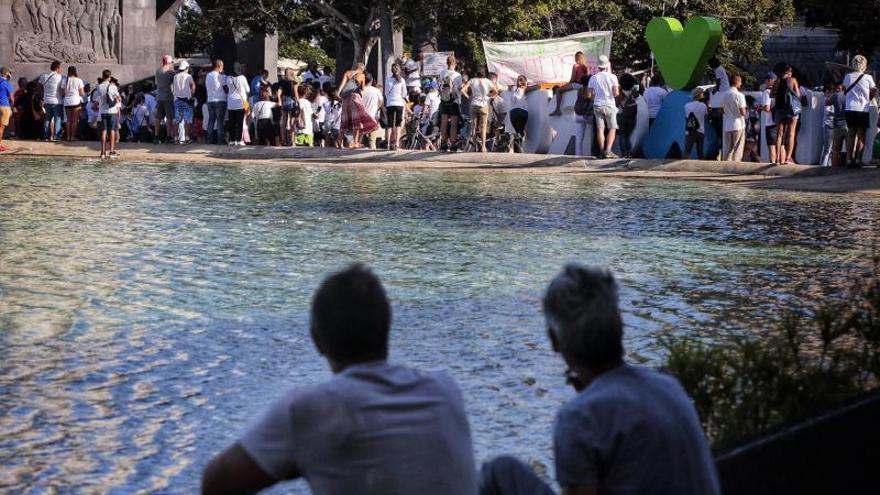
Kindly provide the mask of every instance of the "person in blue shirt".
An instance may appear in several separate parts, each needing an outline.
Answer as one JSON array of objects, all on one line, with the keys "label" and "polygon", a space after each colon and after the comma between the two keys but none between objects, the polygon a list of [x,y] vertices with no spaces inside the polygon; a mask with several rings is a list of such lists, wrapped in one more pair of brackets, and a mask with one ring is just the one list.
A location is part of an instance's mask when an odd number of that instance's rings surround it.
[{"label": "person in blue shirt", "polygon": [[251,89],[250,93],[252,96],[252,100],[256,101],[259,100],[259,96],[263,85],[270,85],[268,80],[269,74],[268,70],[263,70],[260,75],[254,77],[251,81]]},{"label": "person in blue shirt", "polygon": [[3,144],[3,137],[6,128],[9,124],[12,114],[12,106],[14,102],[14,88],[8,79],[11,77],[11,70],[3,66],[0,70],[0,152],[4,152],[8,150]]}]

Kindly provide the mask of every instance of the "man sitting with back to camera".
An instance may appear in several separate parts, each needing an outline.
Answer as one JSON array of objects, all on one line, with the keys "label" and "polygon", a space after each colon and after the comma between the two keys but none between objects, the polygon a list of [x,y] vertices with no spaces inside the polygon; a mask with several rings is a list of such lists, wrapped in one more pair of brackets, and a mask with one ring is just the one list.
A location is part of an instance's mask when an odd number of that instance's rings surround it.
[{"label": "man sitting with back to camera", "polygon": [[210,462],[203,475],[203,494],[253,493],[282,480],[305,477],[313,494],[380,494],[421,495],[476,494],[477,484],[470,432],[460,392],[453,380],[443,373],[424,373],[386,362],[392,310],[379,279],[362,265],[354,265],[328,277],[315,292],[311,309],[311,337],[318,351],[326,358],[335,376],[316,386],[293,389],[274,402],[238,441]]},{"label": "man sitting with back to camera", "polygon": [[[569,368],[568,378],[579,394],[558,411],[554,429],[554,452],[557,480],[564,495],[610,494],[715,495],[720,493],[715,467],[695,409],[678,381],[669,376],[625,362],[622,340],[623,326],[618,306],[617,285],[611,272],[570,264],[549,284],[543,303],[549,337],[554,351],[560,353]],[[505,456],[486,463],[481,474],[480,493],[486,495],[552,495],[552,489],[517,459]]]}]

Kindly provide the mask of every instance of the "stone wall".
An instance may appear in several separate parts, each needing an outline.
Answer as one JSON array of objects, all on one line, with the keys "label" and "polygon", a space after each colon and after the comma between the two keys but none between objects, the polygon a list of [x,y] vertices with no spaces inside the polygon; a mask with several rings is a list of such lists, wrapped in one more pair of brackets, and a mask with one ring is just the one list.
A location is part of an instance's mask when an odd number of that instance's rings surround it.
[{"label": "stone wall", "polygon": [[122,84],[152,76],[163,54],[172,54],[174,45],[174,28],[176,8],[167,8],[157,17],[156,0],[0,0],[0,64],[12,67],[15,79],[22,77],[32,79],[47,71],[52,60],[61,60],[65,66],[76,65],[80,77],[92,83],[104,69],[110,69]]}]

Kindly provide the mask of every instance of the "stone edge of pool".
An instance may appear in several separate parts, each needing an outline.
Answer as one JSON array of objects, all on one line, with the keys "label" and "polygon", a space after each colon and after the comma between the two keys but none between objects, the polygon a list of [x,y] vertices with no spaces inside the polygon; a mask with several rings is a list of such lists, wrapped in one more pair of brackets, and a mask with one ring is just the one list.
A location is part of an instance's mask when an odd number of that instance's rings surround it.
[{"label": "stone edge of pool", "polygon": [[[769,164],[685,160],[614,159],[598,160],[570,156],[498,153],[445,153],[422,151],[346,150],[315,148],[246,147],[242,148],[202,145],[159,145],[122,142],[119,147],[122,161],[166,161],[200,163],[247,162],[356,167],[377,167],[411,169],[439,169],[509,173],[548,174],[570,174],[638,178],[670,179],[704,181],[755,188],[797,190],[823,192],[880,194],[880,169],[874,168],[855,170],[799,165],[774,166]],[[7,141],[8,151],[2,155],[6,158],[47,156],[65,158],[91,158],[97,161],[99,143],[59,143]]]}]

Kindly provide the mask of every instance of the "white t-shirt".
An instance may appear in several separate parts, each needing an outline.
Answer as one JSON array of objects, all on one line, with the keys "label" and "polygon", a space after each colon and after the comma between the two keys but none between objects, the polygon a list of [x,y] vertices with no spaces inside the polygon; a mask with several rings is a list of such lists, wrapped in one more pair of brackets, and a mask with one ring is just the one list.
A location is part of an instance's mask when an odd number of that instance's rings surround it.
[{"label": "white t-shirt", "polygon": [[313,108],[311,102],[307,99],[301,97],[298,101],[300,108],[300,118],[302,122],[302,126],[298,126],[297,130],[297,134],[313,134]]},{"label": "white t-shirt", "polygon": [[699,122],[699,127],[698,132],[703,133],[705,132],[704,127],[705,119],[708,112],[707,106],[703,103],[698,101],[692,101],[685,104],[684,109],[686,122],[692,112]]},{"label": "white t-shirt", "polygon": [[144,96],[146,105],[151,115],[155,115],[156,110],[157,106],[157,101],[154,95],[150,93],[145,93]]},{"label": "white t-shirt", "polygon": [[486,78],[474,78],[469,81],[468,87],[468,91],[470,98],[470,103],[472,107],[487,107],[489,103],[489,94],[493,87],[492,82]]},{"label": "white t-shirt", "polygon": [[[103,82],[98,86],[93,94],[93,101],[98,101],[100,109],[100,114],[118,114],[118,104],[116,100],[120,95],[117,87],[109,82]],[[108,102],[108,98],[114,103]]]},{"label": "white t-shirt", "polygon": [[460,73],[454,70],[448,69],[441,69],[438,77],[441,90],[443,85],[447,80],[450,81],[451,89],[454,96],[454,100],[457,104],[461,102],[460,90],[462,85],[462,78]]},{"label": "white t-shirt", "polygon": [[[773,110],[774,100],[771,95],[771,89],[765,89],[762,93],[762,97],[760,103],[762,107],[762,118],[764,127],[771,127],[776,125],[773,118]],[[770,112],[765,112],[763,109],[766,106],[770,108]]]},{"label": "white t-shirt", "polygon": [[421,80],[420,71],[421,64],[417,62],[412,59],[408,59],[405,63],[405,68],[406,72],[414,71],[406,76],[406,86],[413,87],[420,87]]},{"label": "white t-shirt", "polygon": [[229,91],[227,98],[227,110],[240,110],[244,108],[243,104],[244,102],[243,98],[246,98],[249,91],[248,83],[245,77],[241,75],[227,78],[227,83]]},{"label": "white t-shirt", "polygon": [[427,93],[425,102],[428,112],[428,116],[432,118],[436,113],[439,109],[441,101],[439,95],[437,91],[432,90]]},{"label": "white t-shirt", "polygon": [[381,105],[382,105],[382,91],[374,86],[370,85],[363,89],[362,101],[365,109],[368,115],[375,119],[378,117]]},{"label": "white t-shirt", "polygon": [[133,118],[135,127],[138,127],[142,125],[150,127],[152,125],[149,110],[145,104],[137,106],[133,112],[132,118]]},{"label": "white t-shirt", "polygon": [[589,81],[588,87],[594,91],[593,103],[594,107],[609,107],[616,108],[616,104],[613,89],[615,87],[619,87],[618,77],[608,70],[603,70],[592,76]]},{"label": "white t-shirt", "polygon": [[178,72],[174,77],[172,84],[172,93],[175,98],[192,98],[192,90],[190,85],[193,81],[192,77],[189,73],[183,72]]},{"label": "white t-shirt", "polygon": [[315,115],[315,122],[319,124],[323,124],[326,118],[326,109],[327,97],[322,94],[317,95],[312,103],[314,109]]},{"label": "white t-shirt", "polygon": [[53,71],[40,75],[39,82],[43,87],[43,95],[44,103],[54,105],[61,103],[60,99],[63,95],[63,85],[65,77]]},{"label": "white t-shirt", "polygon": [[211,70],[206,76],[206,81],[207,97],[209,102],[221,102],[227,100],[227,96],[223,89],[226,84],[226,76],[219,72]]},{"label": "white t-shirt", "polygon": [[525,89],[517,87],[511,92],[511,110],[515,109],[528,110],[528,103]]},{"label": "white t-shirt", "polygon": [[253,117],[255,120],[264,119],[272,119],[272,110],[278,106],[277,102],[269,100],[263,101],[262,100],[256,102],[253,106]]},{"label": "white t-shirt", "polygon": [[259,466],[274,479],[283,479],[292,472],[299,472],[308,482],[313,494],[371,494],[473,495],[477,493],[476,467],[467,417],[460,391],[453,380],[441,372],[422,372],[378,361],[350,366],[323,383],[309,387],[290,390],[270,405],[257,421],[250,426],[238,443]]},{"label": "white t-shirt", "polygon": [[66,106],[79,106],[82,102],[82,97],[79,92],[84,88],[84,82],[79,77],[69,77],[65,85],[63,104]]},{"label": "white t-shirt", "polygon": [[746,108],[746,100],[744,94],[732,88],[722,96],[723,124],[723,131],[725,132],[745,129],[745,120],[740,111],[741,108]]},{"label": "white t-shirt", "polygon": [[[870,90],[876,87],[872,76],[865,74],[861,79],[846,95],[846,111],[868,112],[870,105]],[[843,80],[844,91],[856,82],[855,81],[863,74],[857,72],[853,72],[846,75]]]},{"label": "white t-shirt", "polygon": [[656,118],[660,110],[663,101],[669,92],[662,87],[657,86],[653,86],[646,89],[643,95],[647,104],[649,111],[649,118]]},{"label": "white t-shirt", "polygon": [[401,81],[392,76],[387,79],[385,83],[385,103],[387,107],[392,107],[394,106],[401,107],[405,106],[408,95],[407,84],[407,80]]}]

